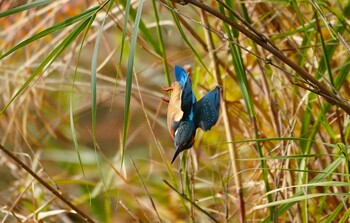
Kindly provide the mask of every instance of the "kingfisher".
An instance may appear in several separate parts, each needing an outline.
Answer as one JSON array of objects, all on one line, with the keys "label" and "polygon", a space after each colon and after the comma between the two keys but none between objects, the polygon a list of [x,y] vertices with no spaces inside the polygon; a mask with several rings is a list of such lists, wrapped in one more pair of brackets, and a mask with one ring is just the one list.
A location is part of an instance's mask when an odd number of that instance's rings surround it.
[{"label": "kingfisher", "polygon": [[216,123],[219,117],[220,95],[221,88],[218,86],[208,93],[197,102],[196,98],[192,90],[192,83],[191,79],[184,69],[179,66],[175,66],[175,82],[168,88],[163,88],[165,92],[171,91],[170,100],[164,100],[168,102],[167,117],[167,123],[169,132],[174,141],[175,149],[175,153],[172,159],[171,163],[173,163],[178,155],[183,151],[192,147],[194,143],[195,134],[198,127],[205,131],[210,130]]},{"label": "kingfisher", "polygon": [[169,132],[174,140],[175,132],[179,126],[180,122],[187,119],[193,123],[193,105],[196,101],[195,97],[192,90],[192,83],[191,79],[183,68],[179,66],[175,66],[175,77],[176,81],[168,88],[163,88],[164,91],[171,91],[170,99],[168,101],[167,120],[167,124]]}]

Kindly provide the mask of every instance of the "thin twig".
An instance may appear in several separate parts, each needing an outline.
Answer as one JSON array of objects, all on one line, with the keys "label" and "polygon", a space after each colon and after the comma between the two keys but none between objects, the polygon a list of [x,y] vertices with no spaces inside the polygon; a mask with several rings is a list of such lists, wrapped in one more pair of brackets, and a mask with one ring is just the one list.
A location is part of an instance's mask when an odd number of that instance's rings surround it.
[{"label": "thin twig", "polygon": [[134,167],[138,177],[140,179],[142,186],[144,189],[151,203],[152,207],[155,212],[158,219],[158,222],[162,222],[161,218],[160,217],[159,213],[157,209],[154,201],[148,190],[146,185],[143,180],[134,162],[132,158],[131,161]]},{"label": "thin twig", "polygon": [[[239,170],[239,166],[237,163],[238,157],[237,153],[237,149],[235,148],[235,144],[228,143],[228,148],[230,156],[231,165],[235,183],[238,200],[238,204],[237,204],[239,212],[239,218],[241,223],[245,222],[245,214],[244,199],[242,191],[241,175],[238,174]],[[214,42],[212,38],[211,34],[208,29],[205,29],[206,38],[208,43],[208,49],[209,55],[211,59],[214,70],[215,78],[218,83],[221,87],[223,83],[221,77],[219,68],[217,63],[218,59],[217,55],[214,49],[215,49]],[[232,129],[230,123],[227,106],[226,105],[226,101],[222,99],[221,104],[221,111],[224,121],[225,131],[226,135],[226,139],[230,142],[234,140]],[[209,27],[208,19],[205,11],[202,11],[202,15],[204,24]]]},{"label": "thin twig", "polygon": [[75,211],[85,222],[94,223],[94,222],[91,218],[78,208],[72,203],[63,196],[62,193],[51,186],[40,177],[34,172],[33,172],[29,166],[28,166],[15,156],[15,155],[0,144],[0,149],[4,152],[12,159],[21,167],[24,169],[42,185],[46,188],[63,202]]},{"label": "thin twig", "polygon": [[165,180],[163,180],[164,183],[177,193],[183,198],[187,201],[189,202],[200,211],[210,218],[212,220],[217,223],[220,222],[216,219],[206,211],[198,205],[193,201],[187,197],[184,193],[181,193],[174,187],[168,182]]}]

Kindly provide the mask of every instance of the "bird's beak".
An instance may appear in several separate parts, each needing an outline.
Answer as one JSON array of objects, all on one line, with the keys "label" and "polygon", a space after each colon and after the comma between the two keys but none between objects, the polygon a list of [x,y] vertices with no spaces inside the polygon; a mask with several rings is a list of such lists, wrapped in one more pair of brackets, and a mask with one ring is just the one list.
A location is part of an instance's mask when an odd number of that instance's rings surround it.
[{"label": "bird's beak", "polygon": [[182,151],[179,146],[178,146],[172,159],[171,164],[173,163],[181,151]]}]

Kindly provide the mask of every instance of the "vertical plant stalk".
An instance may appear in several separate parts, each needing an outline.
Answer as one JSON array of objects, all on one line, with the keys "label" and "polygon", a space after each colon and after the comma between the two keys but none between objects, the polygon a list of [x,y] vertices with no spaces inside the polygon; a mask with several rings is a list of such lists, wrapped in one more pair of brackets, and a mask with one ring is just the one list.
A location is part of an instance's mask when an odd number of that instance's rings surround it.
[{"label": "vertical plant stalk", "polygon": [[[244,200],[243,196],[241,178],[239,172],[239,166],[236,161],[238,156],[235,148],[235,144],[231,143],[234,139],[232,130],[229,123],[231,123],[229,117],[225,100],[222,100],[220,104],[221,104],[221,108],[227,141],[230,143],[226,144],[228,145],[228,150],[229,150],[232,172],[236,187],[236,192],[238,196],[238,202],[239,218],[241,223],[245,222],[245,213]],[[218,58],[215,52],[215,46],[209,29],[204,29],[207,42],[207,47],[210,59],[212,63],[214,70],[214,74],[216,82],[222,87],[222,81],[218,65]],[[201,16],[204,24],[208,27],[209,25],[208,19],[204,10],[201,10]]]},{"label": "vertical plant stalk", "polygon": [[143,6],[143,1],[139,0],[139,3],[136,16],[134,25],[132,35],[130,46],[130,50],[128,60],[126,74],[125,100],[124,121],[123,135],[122,142],[122,150],[121,167],[123,166],[125,154],[126,146],[127,135],[128,133],[129,122],[131,98],[132,82],[132,78],[134,66],[134,62],[136,49],[137,41],[139,26],[141,19],[142,12]]},{"label": "vertical plant stalk", "polygon": [[156,6],[155,0],[152,0],[152,4],[156,21],[157,27],[156,25],[157,30],[157,34],[159,41],[159,48],[164,71],[165,71],[165,76],[168,87],[169,86],[171,85],[171,81],[169,73],[168,65],[167,60],[167,56],[163,39],[163,36],[160,23],[159,21],[159,17],[158,12]]},{"label": "vertical plant stalk", "polygon": [[185,200],[189,202],[190,203],[198,210],[202,213],[204,214],[212,220],[213,222],[218,223],[220,222],[216,219],[208,212],[204,209],[200,207],[197,203],[197,202],[192,201],[191,199],[187,197],[185,193],[179,191],[173,186],[168,182],[165,180],[163,180],[164,183],[179,195]]}]

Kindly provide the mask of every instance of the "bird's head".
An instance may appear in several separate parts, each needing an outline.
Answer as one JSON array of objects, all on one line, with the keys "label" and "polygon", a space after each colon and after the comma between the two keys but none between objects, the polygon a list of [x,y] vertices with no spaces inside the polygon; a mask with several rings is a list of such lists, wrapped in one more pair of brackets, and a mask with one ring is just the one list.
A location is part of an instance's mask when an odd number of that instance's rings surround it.
[{"label": "bird's head", "polygon": [[172,160],[171,163],[173,163],[176,158],[179,154],[181,152],[192,147],[193,144],[196,131],[193,120],[185,120],[180,122],[178,127],[176,131],[175,132],[174,138],[174,142],[176,150]]}]

